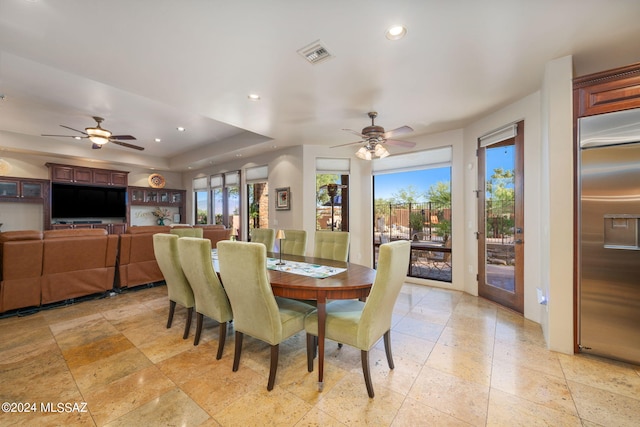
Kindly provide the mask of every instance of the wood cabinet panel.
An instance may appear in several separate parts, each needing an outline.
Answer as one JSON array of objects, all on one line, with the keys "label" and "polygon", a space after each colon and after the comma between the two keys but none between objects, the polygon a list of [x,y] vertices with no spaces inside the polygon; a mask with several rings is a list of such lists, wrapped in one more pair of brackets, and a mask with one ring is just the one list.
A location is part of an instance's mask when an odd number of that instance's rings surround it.
[{"label": "wood cabinet panel", "polygon": [[119,171],[104,169],[98,169],[57,164],[47,163],[47,165],[50,169],[51,181],[55,182],[72,183],[107,186],[114,185],[112,186],[126,187],[128,183],[128,172]]},{"label": "wood cabinet panel", "polygon": [[574,101],[577,117],[581,117],[635,108],[640,108],[640,63],[629,66],[581,77],[574,79]]},{"label": "wood cabinet panel", "polygon": [[45,189],[49,182],[42,180],[36,180],[6,177],[8,178],[0,178],[0,200],[11,201],[24,201],[43,202],[45,198]]}]

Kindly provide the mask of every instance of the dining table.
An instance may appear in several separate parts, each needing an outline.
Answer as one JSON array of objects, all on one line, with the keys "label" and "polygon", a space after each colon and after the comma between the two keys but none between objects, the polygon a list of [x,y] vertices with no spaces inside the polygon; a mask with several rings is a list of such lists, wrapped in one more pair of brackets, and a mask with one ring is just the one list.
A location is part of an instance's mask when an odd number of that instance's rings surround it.
[{"label": "dining table", "polygon": [[[359,264],[305,256],[282,255],[283,265],[277,265],[274,261],[280,261],[280,253],[268,253],[267,258],[271,261],[267,270],[270,282],[274,295],[287,298],[315,301],[318,315],[318,387],[321,392],[323,387],[325,336],[326,320],[326,305],[328,300],[351,299],[359,299],[364,301],[369,294],[376,275],[376,270]],[[312,275],[299,274],[299,268],[294,268],[302,263],[329,274]],[[216,265],[217,257],[214,257],[214,265],[219,272]]]}]

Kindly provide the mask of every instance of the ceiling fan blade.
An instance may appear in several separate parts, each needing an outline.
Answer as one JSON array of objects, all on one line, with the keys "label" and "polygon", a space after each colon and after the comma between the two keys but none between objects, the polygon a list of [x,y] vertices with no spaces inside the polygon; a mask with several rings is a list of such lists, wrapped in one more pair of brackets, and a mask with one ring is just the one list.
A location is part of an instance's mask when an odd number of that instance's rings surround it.
[{"label": "ceiling fan blade", "polygon": [[413,142],[398,140],[394,140],[388,139],[387,141],[386,139],[386,144],[398,146],[403,147],[411,148],[415,147],[416,144]]},{"label": "ceiling fan blade", "polygon": [[102,145],[93,143],[91,148],[94,149],[101,149],[102,147]]},{"label": "ceiling fan blade", "polygon": [[137,139],[133,136],[129,135],[112,135],[111,138],[115,140],[135,140]]},{"label": "ceiling fan blade", "polygon": [[142,151],[144,148],[139,146],[127,143],[113,139],[109,140],[114,144],[119,145],[128,148],[129,148]]},{"label": "ceiling fan blade", "polygon": [[364,139],[367,137],[360,132],[350,129],[343,129],[341,130],[346,131],[354,134]]},{"label": "ceiling fan blade", "polygon": [[61,127],[77,132],[81,133],[85,135],[87,135],[87,133],[83,131],[72,128],[68,126],[62,125],[60,125]]},{"label": "ceiling fan blade", "polygon": [[384,138],[390,138],[394,136],[408,133],[413,132],[412,128],[408,126],[404,126],[388,131],[384,133]]},{"label": "ceiling fan blade", "polygon": [[354,141],[356,142],[352,142],[344,144],[342,144],[329,147],[331,148],[335,148],[345,146],[357,144],[361,144],[365,141]]},{"label": "ceiling fan blade", "polygon": [[81,138],[88,138],[85,136],[81,136],[63,135],[43,134],[41,134],[41,136],[52,137],[61,137],[76,138],[74,139]]}]

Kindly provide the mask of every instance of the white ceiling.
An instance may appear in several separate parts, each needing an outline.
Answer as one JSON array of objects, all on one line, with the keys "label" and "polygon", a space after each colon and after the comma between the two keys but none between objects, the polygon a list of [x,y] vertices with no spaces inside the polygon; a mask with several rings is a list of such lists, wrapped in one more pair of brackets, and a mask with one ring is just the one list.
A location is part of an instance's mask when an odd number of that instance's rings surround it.
[{"label": "white ceiling", "polygon": [[[460,127],[539,89],[547,61],[573,54],[576,76],[640,61],[640,1],[634,0],[267,0],[0,0],[0,95],[0,148],[69,158],[92,159],[176,171],[222,163],[238,155],[250,156],[276,148],[304,144],[338,145],[354,141],[354,135],[340,129],[360,129],[371,123],[365,113],[378,110],[377,124],[389,130],[407,124],[416,130],[402,139]],[[39,136],[43,134],[75,134],[59,124],[81,130],[94,124],[92,115],[106,118],[102,126],[116,134],[133,134],[146,151],[140,152],[108,144],[101,150],[91,150],[89,141]],[[319,39],[335,58],[314,65],[307,63],[296,51]],[[384,30],[398,22],[409,28],[406,37],[396,42],[385,39]],[[248,93],[259,93],[261,101],[248,100]],[[186,126],[187,132],[177,133],[176,126]]]}]

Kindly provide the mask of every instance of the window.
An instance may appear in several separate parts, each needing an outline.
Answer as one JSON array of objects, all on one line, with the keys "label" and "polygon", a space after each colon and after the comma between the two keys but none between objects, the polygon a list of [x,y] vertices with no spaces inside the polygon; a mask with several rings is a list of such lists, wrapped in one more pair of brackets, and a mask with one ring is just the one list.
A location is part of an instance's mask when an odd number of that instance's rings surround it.
[{"label": "window", "polygon": [[250,236],[252,228],[268,228],[269,224],[269,209],[268,186],[267,180],[268,176],[268,170],[267,166],[258,166],[260,167],[248,168],[246,171],[247,191],[248,221],[247,228]]},{"label": "window", "polygon": [[207,187],[207,177],[202,177],[200,178],[195,178],[193,181],[194,197],[195,213],[194,224],[208,224],[208,218],[209,194]]},{"label": "window", "polygon": [[374,263],[377,264],[378,246],[389,241],[404,239],[412,241],[410,276],[451,282],[452,265],[451,260],[451,216],[451,147],[441,148],[418,153],[389,157],[383,162],[374,165],[374,231]]},{"label": "window", "polygon": [[224,205],[223,196],[223,184],[224,180],[223,175],[214,175],[210,177],[211,199],[211,223],[213,224],[224,225],[223,216],[223,203]]},{"label": "window", "polygon": [[226,227],[233,230],[233,234],[239,235],[240,231],[240,176],[238,171],[223,174],[224,176],[223,207],[225,214],[222,221]]},{"label": "window", "polygon": [[349,231],[349,177],[350,159],[332,159],[318,158],[316,161],[316,230]]}]

